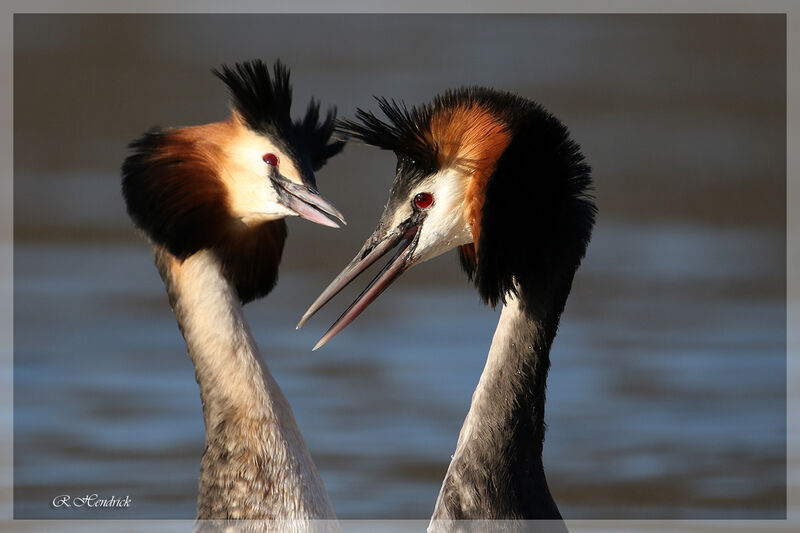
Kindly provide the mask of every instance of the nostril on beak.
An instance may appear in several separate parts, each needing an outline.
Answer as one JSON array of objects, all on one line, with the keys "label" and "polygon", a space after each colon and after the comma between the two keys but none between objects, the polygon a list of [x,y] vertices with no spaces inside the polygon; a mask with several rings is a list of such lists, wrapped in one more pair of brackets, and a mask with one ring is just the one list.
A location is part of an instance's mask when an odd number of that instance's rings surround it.
[{"label": "nostril on beak", "polygon": [[374,248],[374,245],[369,247],[362,253],[361,260],[362,260],[370,254]]}]

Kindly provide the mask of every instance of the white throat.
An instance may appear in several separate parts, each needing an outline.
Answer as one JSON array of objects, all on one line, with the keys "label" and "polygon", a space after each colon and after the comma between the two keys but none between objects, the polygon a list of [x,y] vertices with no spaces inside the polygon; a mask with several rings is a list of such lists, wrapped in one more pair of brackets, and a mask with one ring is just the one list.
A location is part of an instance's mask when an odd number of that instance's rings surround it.
[{"label": "white throat", "polygon": [[180,262],[163,249],[156,249],[156,261],[167,286],[173,308],[194,365],[202,399],[206,429],[206,446],[201,473],[198,519],[297,519],[334,518],[335,514],[324,487],[297,425],[288,402],[261,358],[235,291],[223,276],[216,256],[211,251],[202,251]]}]

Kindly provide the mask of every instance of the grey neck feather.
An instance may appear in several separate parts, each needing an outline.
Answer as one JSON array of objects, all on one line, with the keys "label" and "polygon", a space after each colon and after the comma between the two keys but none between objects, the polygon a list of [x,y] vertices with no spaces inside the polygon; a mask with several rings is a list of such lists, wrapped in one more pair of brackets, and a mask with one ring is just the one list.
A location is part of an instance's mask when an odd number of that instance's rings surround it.
[{"label": "grey neck feather", "polygon": [[156,247],[155,252],[156,263],[167,288],[169,298],[195,368],[202,401],[206,428],[206,449],[202,459],[198,505],[198,519],[210,520],[243,519],[297,520],[336,518],[322,482],[294,419],[290,406],[261,358],[235,292],[221,273],[217,259],[212,252],[202,251],[180,263],[164,249]]},{"label": "grey neck feather", "polygon": [[429,531],[451,531],[447,521],[485,519],[521,520],[526,519],[554,520],[545,530],[565,531],[560,515],[548,488],[541,457],[544,435],[545,382],[549,365],[549,351],[557,326],[551,319],[537,317],[524,303],[526,299],[508,296],[503,309],[480,381],[473,395],[471,406],[461,430],[457,446],[438,497]]}]

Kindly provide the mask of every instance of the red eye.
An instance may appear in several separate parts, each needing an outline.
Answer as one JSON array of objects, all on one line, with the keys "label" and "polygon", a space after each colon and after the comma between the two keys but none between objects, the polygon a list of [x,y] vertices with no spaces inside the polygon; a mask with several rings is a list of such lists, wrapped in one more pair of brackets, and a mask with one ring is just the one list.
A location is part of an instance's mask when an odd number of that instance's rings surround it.
[{"label": "red eye", "polygon": [[278,166],[279,159],[278,158],[275,154],[269,153],[265,154],[262,158],[265,163],[271,166],[276,167]]},{"label": "red eye", "polygon": [[433,201],[433,195],[429,193],[425,192],[420,193],[416,194],[413,200],[413,204],[416,208],[421,209],[425,209],[432,205]]}]

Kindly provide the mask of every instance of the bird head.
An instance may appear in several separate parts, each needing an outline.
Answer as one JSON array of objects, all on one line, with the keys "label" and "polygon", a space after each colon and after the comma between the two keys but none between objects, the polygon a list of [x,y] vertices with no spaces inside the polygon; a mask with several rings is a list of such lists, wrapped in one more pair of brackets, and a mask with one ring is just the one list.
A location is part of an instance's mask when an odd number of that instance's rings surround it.
[{"label": "bird head", "polygon": [[587,246],[596,210],[588,194],[591,183],[588,167],[564,125],[536,103],[512,94],[481,88],[467,88],[443,93],[430,104],[409,109],[405,105],[379,98],[379,106],[389,121],[381,120],[371,113],[359,109],[356,121],[342,121],[339,128],[346,134],[371,145],[394,152],[397,157],[396,173],[385,209],[376,228],[353,259],[316,300],[302,318],[300,326],[355,277],[382,256],[394,250],[391,260],[317,344],[321,346],[347,325],[407,269],[457,247],[463,268],[475,283],[483,300],[494,306],[516,290],[522,279],[546,297],[569,284]]},{"label": "bird head", "polygon": [[232,97],[232,115],[225,121],[197,126],[151,131],[129,145],[132,151],[122,166],[122,189],[129,215],[155,244],[164,248],[181,261],[201,250],[212,249],[219,255],[225,271],[245,302],[267,293],[274,284],[286,234],[284,217],[299,216],[319,224],[335,227],[344,222],[342,215],[317,192],[314,173],[343,148],[343,141],[331,142],[336,110],[332,110],[320,121],[319,104],[312,99],[302,120],[292,121],[290,113],[292,98],[288,69],[277,61],[271,72],[262,61],[256,60],[213,71],[226,85]]}]

